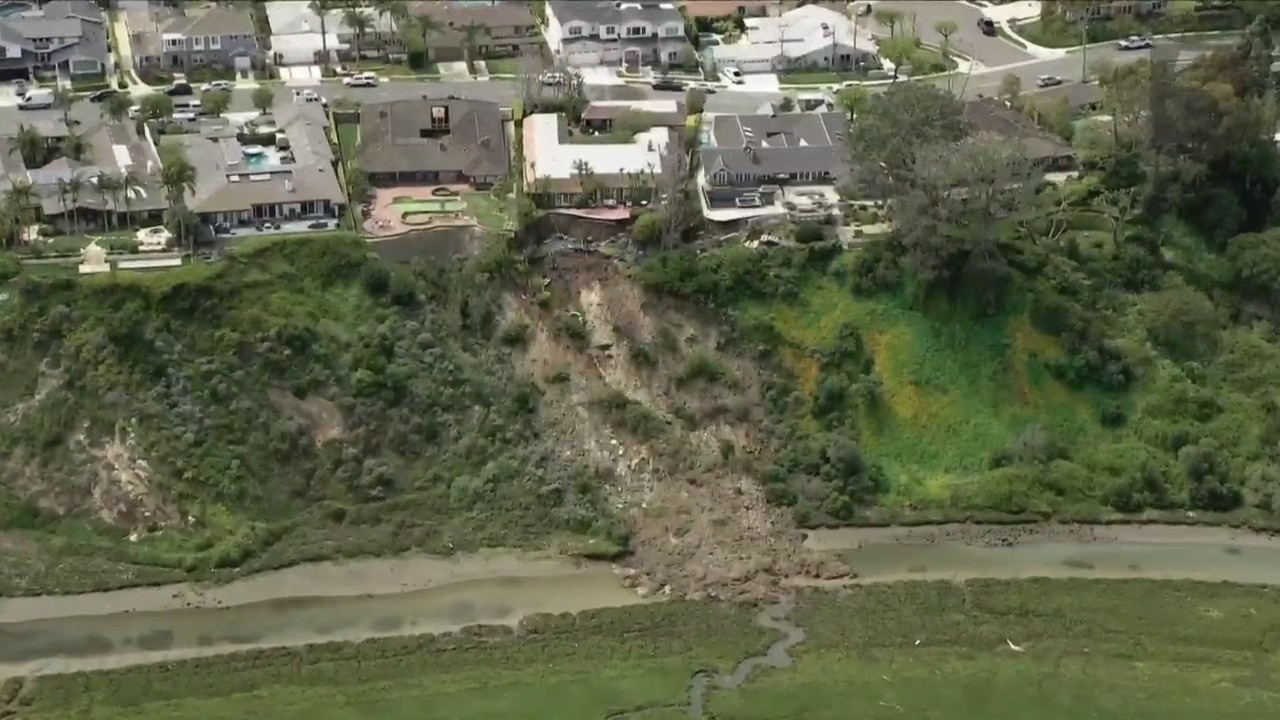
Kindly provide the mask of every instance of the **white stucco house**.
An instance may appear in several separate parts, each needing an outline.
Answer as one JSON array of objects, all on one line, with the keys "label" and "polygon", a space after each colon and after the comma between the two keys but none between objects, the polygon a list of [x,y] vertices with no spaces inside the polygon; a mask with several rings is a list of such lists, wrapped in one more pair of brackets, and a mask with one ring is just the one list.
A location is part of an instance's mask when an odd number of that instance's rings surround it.
[{"label": "white stucco house", "polygon": [[546,26],[544,34],[548,47],[557,58],[571,67],[588,67],[606,65],[632,67],[681,64],[693,58],[693,51],[685,35],[684,19],[674,2],[599,0],[549,0],[546,4]]},{"label": "white stucco house", "polygon": [[744,73],[760,73],[802,69],[825,69],[840,71],[881,67],[873,37],[865,25],[870,19],[852,18],[822,5],[806,5],[774,17],[745,18],[746,28],[738,42],[704,48],[703,59],[708,69],[715,71],[734,66]]}]

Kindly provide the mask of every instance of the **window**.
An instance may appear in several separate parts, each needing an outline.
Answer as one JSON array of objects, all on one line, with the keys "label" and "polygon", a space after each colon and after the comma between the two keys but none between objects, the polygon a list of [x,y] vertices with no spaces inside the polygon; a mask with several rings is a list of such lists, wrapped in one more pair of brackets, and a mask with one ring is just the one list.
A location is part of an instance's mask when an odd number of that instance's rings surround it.
[{"label": "window", "polygon": [[220,49],[221,45],[221,36],[211,36],[207,38],[208,42],[208,47],[211,49]]},{"label": "window", "polygon": [[184,48],[184,38],[167,38],[164,42],[165,49],[180,49]]},{"label": "window", "polygon": [[203,65],[205,62],[205,57],[201,54],[194,54],[191,59],[192,64],[197,65]]},{"label": "window", "polygon": [[617,27],[614,25],[607,25],[601,27],[601,37],[615,37],[617,34]]},{"label": "window", "polygon": [[204,38],[200,36],[192,37],[193,49],[200,50],[204,49]]},{"label": "window", "polygon": [[566,35],[570,37],[577,37],[582,36],[583,32],[583,27],[575,25],[566,28]]},{"label": "window", "polygon": [[667,59],[668,63],[676,63],[679,59],[679,51],[668,51],[667,55]]},{"label": "window", "polygon": [[641,25],[635,25],[626,27],[626,37],[641,37],[648,34],[648,28]]}]

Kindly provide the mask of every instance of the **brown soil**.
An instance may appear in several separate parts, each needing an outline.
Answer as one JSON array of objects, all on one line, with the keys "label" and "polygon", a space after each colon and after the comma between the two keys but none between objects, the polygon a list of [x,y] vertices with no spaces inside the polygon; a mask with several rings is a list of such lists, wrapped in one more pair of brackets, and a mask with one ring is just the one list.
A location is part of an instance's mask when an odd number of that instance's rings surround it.
[{"label": "brown soil", "polygon": [[269,400],[282,412],[305,425],[308,429],[316,445],[321,445],[329,441],[341,439],[346,436],[346,428],[341,411],[336,404],[329,400],[316,396],[309,396],[305,398],[298,398],[286,390],[273,389],[268,391]]},{"label": "brown soil", "polygon": [[[551,433],[571,457],[596,468],[617,511],[628,520],[632,534],[633,564],[637,568],[642,592],[662,592],[682,596],[757,599],[772,595],[783,579],[795,576],[832,577],[846,574],[842,566],[802,548],[802,538],[787,514],[769,506],[750,472],[769,452],[762,440],[761,389],[758,373],[750,363],[718,350],[719,338],[712,323],[699,321],[691,309],[649,297],[621,268],[600,257],[559,257],[550,277],[510,300],[507,321],[525,323],[529,329],[519,365],[545,389],[543,412]],[[611,427],[599,400],[608,393],[621,393],[667,421],[661,436],[648,441],[631,436],[625,428]],[[691,357],[709,358],[727,370],[727,381],[682,383],[677,379]],[[579,320],[587,327],[587,340],[574,339],[562,329],[566,323]],[[647,348],[653,361],[636,360],[635,347]]]}]

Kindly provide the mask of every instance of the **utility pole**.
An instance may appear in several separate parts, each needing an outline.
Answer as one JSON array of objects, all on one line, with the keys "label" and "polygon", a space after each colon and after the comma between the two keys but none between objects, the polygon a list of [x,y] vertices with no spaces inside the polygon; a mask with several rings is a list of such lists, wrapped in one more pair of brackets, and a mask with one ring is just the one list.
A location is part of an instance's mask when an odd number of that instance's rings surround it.
[{"label": "utility pole", "polygon": [[1087,30],[1087,26],[1088,22],[1085,8],[1081,8],[1080,27],[1081,25],[1081,84],[1088,83],[1087,56],[1088,39]]}]

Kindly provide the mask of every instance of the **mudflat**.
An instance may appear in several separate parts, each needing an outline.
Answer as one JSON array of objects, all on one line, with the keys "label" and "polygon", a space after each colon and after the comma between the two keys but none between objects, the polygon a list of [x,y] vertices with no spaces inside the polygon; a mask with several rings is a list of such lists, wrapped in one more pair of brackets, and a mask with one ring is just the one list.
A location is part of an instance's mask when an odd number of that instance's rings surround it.
[{"label": "mudflat", "polygon": [[805,546],[814,550],[824,551],[854,549],[867,545],[896,544],[958,544],[982,547],[1000,547],[1042,542],[1079,543],[1194,544],[1219,544],[1240,547],[1259,547],[1280,548],[1280,536],[1242,528],[1200,525],[1138,524],[1095,525],[1046,523],[1042,524],[992,525],[951,523],[934,525],[843,528],[811,530],[806,533]]}]

